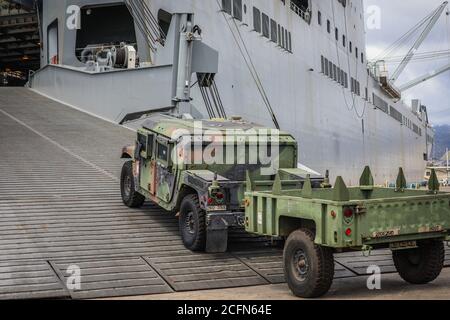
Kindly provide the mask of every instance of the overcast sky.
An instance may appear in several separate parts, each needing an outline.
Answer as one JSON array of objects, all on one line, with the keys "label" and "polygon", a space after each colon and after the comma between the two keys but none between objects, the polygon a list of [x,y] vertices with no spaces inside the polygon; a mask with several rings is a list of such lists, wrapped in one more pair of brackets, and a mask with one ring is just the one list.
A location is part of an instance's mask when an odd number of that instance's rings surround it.
[{"label": "overcast sky", "polygon": [[[381,29],[367,29],[367,52],[369,59],[375,57],[383,51],[439,6],[445,0],[364,0],[366,9],[370,6],[375,5],[381,9]],[[429,115],[433,124],[450,124],[450,70],[446,73],[404,92],[403,98],[409,105],[412,98],[421,99],[422,103],[428,107]],[[446,50],[450,50],[450,17],[444,12],[437,24],[419,50],[418,54],[425,52]],[[396,84],[400,85],[450,62],[450,56],[439,60],[425,61],[412,61],[408,66]],[[412,46],[418,34],[402,49],[393,55],[397,56],[405,55]],[[396,68],[396,64],[387,65],[392,72]]]}]

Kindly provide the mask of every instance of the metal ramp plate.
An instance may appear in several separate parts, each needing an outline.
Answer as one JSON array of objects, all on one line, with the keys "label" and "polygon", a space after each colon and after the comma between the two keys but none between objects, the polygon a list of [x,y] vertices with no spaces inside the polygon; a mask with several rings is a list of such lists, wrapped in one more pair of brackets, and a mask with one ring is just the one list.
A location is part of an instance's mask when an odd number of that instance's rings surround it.
[{"label": "metal ramp plate", "polygon": [[373,251],[369,257],[363,256],[361,252],[344,253],[336,256],[335,260],[340,264],[348,268],[354,272],[358,275],[367,275],[367,270],[369,266],[374,265],[380,267],[382,273],[392,273],[396,271],[390,250],[379,250],[377,251]]},{"label": "metal ramp plate", "polygon": [[149,263],[170,285],[175,291],[184,291],[225,288],[249,286],[268,284],[266,280],[254,271],[240,261],[229,254],[190,254],[173,255],[161,258],[144,257]]},{"label": "metal ramp plate", "polygon": [[82,282],[79,290],[69,290],[71,297],[75,299],[104,298],[137,295],[145,295],[159,293],[168,293],[173,292],[164,280],[140,257],[128,259],[109,259],[86,261],[74,260],[62,262],[51,261],[51,264],[64,284],[69,280],[70,275],[67,271],[69,266],[77,265],[80,269]]},{"label": "metal ramp plate", "polygon": [[0,263],[0,300],[23,299],[69,298],[69,293],[64,288],[50,266],[46,261],[39,261],[31,262],[20,261],[16,262]]}]

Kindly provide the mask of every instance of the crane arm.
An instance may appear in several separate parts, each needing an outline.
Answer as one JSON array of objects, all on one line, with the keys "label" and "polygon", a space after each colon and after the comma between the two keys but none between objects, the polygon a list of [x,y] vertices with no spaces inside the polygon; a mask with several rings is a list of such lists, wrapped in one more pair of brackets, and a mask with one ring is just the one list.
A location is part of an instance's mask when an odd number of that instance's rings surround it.
[{"label": "crane arm", "polygon": [[422,76],[410,81],[399,87],[399,90],[403,92],[412,88],[441,74],[449,70],[450,70],[450,63],[438,69],[432,71]]},{"label": "crane arm", "polygon": [[442,14],[444,10],[448,3],[448,1],[446,1],[438,7],[425,28],[410,50],[395,71],[390,80],[393,84],[397,80],[406,67],[414,56],[416,52],[420,47],[424,41],[428,36]]}]

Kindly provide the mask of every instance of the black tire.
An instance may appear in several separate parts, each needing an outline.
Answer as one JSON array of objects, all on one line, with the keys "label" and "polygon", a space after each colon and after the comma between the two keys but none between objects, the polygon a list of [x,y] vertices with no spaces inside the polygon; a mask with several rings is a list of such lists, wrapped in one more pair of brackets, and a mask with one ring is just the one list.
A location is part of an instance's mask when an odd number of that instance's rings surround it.
[{"label": "black tire", "polygon": [[121,194],[123,203],[127,206],[131,208],[140,208],[144,204],[145,200],[144,196],[135,191],[135,186],[133,174],[133,165],[132,161],[129,161],[124,164],[122,169],[120,182],[121,188]]},{"label": "black tire", "polygon": [[206,243],[206,215],[200,206],[198,196],[191,194],[193,195],[188,195],[183,199],[180,207],[179,226],[180,231],[183,242],[186,248],[192,251],[205,251]]},{"label": "black tire", "polygon": [[334,261],[333,252],[331,248],[319,246],[314,243],[314,235],[310,230],[300,229],[292,233],[288,238],[285,245],[283,257],[285,277],[289,287],[294,295],[303,298],[316,298],[325,295],[329,290],[332,284],[334,277]]},{"label": "black tire", "polygon": [[441,241],[427,241],[418,244],[419,248],[413,249],[393,251],[393,258],[396,269],[401,277],[407,282],[413,284],[426,284],[435,280],[440,274],[444,265],[445,254],[444,243]]}]

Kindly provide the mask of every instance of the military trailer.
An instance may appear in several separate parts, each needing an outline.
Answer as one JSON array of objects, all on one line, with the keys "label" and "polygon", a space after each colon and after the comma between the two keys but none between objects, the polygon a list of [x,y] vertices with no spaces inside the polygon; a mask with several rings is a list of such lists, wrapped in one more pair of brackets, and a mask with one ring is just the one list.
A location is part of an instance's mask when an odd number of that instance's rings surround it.
[{"label": "military trailer", "polygon": [[[141,207],[146,199],[179,216],[179,228],[184,245],[192,251],[223,252],[227,250],[229,228],[244,228],[245,207],[244,198],[246,175],[248,171],[258,181],[257,190],[269,190],[273,186],[275,174],[263,175],[262,170],[268,165],[258,160],[250,161],[258,151],[258,145],[266,145],[277,144],[277,154],[273,156],[275,163],[291,177],[284,182],[286,188],[299,188],[306,179],[308,172],[302,169],[297,169],[297,142],[290,134],[277,131],[273,134],[269,135],[273,130],[249,123],[239,118],[228,120],[205,120],[201,121],[168,114],[159,114],[149,118],[138,131],[135,145],[124,147],[121,157],[129,160],[124,164],[121,176],[121,190],[123,202],[128,206],[134,208]],[[224,144],[223,161],[215,154],[219,148],[215,149],[210,146]],[[325,180],[318,175],[312,175],[311,180],[314,186],[318,186]],[[218,141],[226,138],[227,141]]]},{"label": "military trailer", "polygon": [[247,231],[254,234],[287,238],[283,257],[285,277],[293,293],[300,297],[310,298],[322,296],[330,289],[334,276],[334,253],[358,250],[369,254],[372,249],[388,248],[392,250],[395,266],[402,279],[413,284],[426,284],[436,279],[442,270],[444,262],[444,241],[450,241],[450,193],[439,193],[439,183],[433,170],[429,185],[429,190],[406,190],[406,180],[402,169],[400,169],[395,189],[375,187],[370,167],[366,167],[362,176],[359,187],[348,188],[341,177],[337,178],[334,188],[314,188],[309,179],[304,182],[303,187],[295,190],[285,188],[283,171],[277,175],[271,191],[259,191],[256,187],[257,182],[249,174],[247,180],[247,191],[245,195],[246,210],[245,225]]}]

